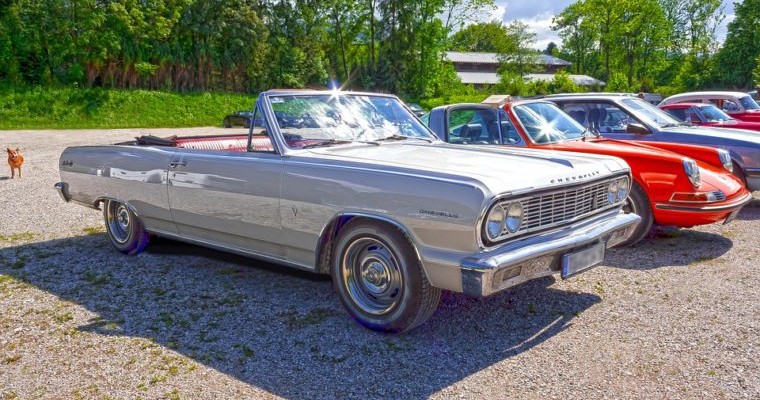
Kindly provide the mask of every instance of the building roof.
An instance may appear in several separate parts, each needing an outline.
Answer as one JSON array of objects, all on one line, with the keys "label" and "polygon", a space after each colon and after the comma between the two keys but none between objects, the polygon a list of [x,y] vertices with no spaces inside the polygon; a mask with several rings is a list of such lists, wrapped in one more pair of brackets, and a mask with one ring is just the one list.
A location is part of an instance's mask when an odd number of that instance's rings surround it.
[{"label": "building roof", "polygon": [[[462,83],[467,84],[498,84],[500,81],[500,76],[494,72],[456,72]],[[571,75],[568,76],[575,84],[583,86],[591,86],[595,85],[604,86],[605,82],[601,81],[589,76],[583,75]],[[541,80],[551,82],[554,78],[554,74],[528,74],[523,78],[527,81],[537,81]]]},{"label": "building roof", "polygon": [[[454,63],[469,63],[492,64],[497,64],[501,63],[500,57],[497,53],[477,52],[459,52],[449,51],[445,53],[445,59]],[[537,59],[536,64],[559,66],[569,66],[573,64],[569,62],[556,57],[541,53],[536,55]]]}]

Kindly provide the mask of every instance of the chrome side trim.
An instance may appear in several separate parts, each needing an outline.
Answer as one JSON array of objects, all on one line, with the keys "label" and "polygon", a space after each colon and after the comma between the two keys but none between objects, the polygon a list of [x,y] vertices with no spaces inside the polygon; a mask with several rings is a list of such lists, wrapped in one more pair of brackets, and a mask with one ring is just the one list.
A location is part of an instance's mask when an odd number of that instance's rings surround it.
[{"label": "chrome side trim", "polygon": [[741,208],[750,202],[753,198],[752,194],[749,193],[741,198],[729,204],[717,206],[692,207],[667,204],[655,204],[656,209],[675,211],[690,212],[714,212],[729,211],[738,207]]},{"label": "chrome side trim", "polygon": [[165,237],[170,239],[210,248],[225,252],[232,253],[251,258],[274,263],[294,268],[311,272],[317,272],[315,267],[300,263],[293,262],[283,258],[268,255],[235,247],[204,240],[185,237],[161,230],[152,229],[147,231],[158,236]]}]

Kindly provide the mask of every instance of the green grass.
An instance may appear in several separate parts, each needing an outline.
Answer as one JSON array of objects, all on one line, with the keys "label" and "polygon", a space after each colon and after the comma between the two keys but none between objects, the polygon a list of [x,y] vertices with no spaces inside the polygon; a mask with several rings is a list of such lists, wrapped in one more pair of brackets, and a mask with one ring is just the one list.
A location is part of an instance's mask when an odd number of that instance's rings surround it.
[{"label": "green grass", "polygon": [[210,93],[196,93],[182,94],[158,91],[60,88],[18,88],[0,87],[0,129],[75,129],[98,128],[143,128],[209,126],[221,126],[224,116],[236,110],[252,109],[256,97],[242,94]]}]

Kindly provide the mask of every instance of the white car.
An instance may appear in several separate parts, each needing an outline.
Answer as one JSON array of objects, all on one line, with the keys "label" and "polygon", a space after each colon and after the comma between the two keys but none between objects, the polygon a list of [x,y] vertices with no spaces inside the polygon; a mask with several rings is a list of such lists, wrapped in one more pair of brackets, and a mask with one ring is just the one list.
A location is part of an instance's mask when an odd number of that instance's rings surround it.
[{"label": "white car", "polygon": [[660,106],[677,103],[709,103],[714,104],[732,117],[743,121],[760,122],[760,107],[748,93],[744,92],[722,91],[703,91],[701,92],[691,92],[683,93],[671,96],[663,100],[659,105]]}]

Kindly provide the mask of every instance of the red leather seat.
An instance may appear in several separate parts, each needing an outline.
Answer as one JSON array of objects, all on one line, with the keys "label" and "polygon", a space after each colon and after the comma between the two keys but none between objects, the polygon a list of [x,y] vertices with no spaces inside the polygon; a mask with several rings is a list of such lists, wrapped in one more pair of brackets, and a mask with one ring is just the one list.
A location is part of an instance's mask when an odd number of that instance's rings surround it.
[{"label": "red leather seat", "polygon": [[[176,139],[176,146],[182,148],[220,151],[239,152],[245,152],[248,140],[248,136],[218,136],[216,137],[194,137],[180,138]],[[274,151],[271,141],[268,136],[254,136],[252,140],[252,144],[254,151]]]}]

